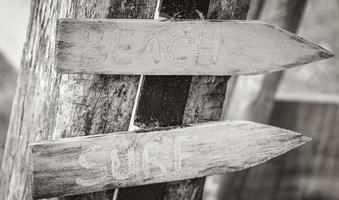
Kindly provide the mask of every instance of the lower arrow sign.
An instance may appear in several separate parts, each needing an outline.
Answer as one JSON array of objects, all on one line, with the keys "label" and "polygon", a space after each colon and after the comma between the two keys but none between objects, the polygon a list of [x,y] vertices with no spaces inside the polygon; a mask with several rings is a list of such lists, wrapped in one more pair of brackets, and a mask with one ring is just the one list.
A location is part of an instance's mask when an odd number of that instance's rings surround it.
[{"label": "lower arrow sign", "polygon": [[125,132],[96,136],[92,136],[64,139],[58,142],[38,143],[30,145],[30,154],[32,174],[31,181],[33,198],[42,198],[85,193],[121,187],[126,187],[187,179],[241,170],[259,164],[284,153],[309,141],[309,137],[290,131],[266,125],[243,121],[227,121],[225,122],[216,122],[162,130],[153,130],[149,132]]}]

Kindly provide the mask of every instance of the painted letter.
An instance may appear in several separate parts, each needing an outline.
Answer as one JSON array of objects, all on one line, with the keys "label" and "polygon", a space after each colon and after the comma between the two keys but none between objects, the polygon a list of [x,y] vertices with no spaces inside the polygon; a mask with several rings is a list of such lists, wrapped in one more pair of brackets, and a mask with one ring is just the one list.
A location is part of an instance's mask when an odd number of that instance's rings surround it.
[{"label": "painted letter", "polygon": [[182,143],[185,142],[193,142],[197,140],[198,140],[198,136],[179,136],[175,138],[175,171],[177,171],[181,170],[182,166],[182,160],[188,158],[192,156],[192,153],[191,153],[185,152],[187,153],[181,152],[182,148]]},{"label": "painted letter", "polygon": [[106,59],[108,55],[107,49],[101,45],[100,44],[102,41],[104,32],[103,31],[101,27],[91,26],[89,26],[86,31],[87,31],[87,34],[85,38],[85,44],[80,55],[80,66],[89,66],[99,64],[105,60],[107,60]]},{"label": "painted letter", "polygon": [[133,149],[129,149],[127,155],[128,153],[128,168],[129,166],[128,172],[124,174],[119,172],[120,171],[119,169],[121,165],[121,162],[118,156],[118,151],[117,149],[113,149],[111,153],[111,169],[112,177],[120,180],[129,178],[131,174],[135,173],[135,156],[134,151]]},{"label": "painted letter", "polygon": [[[204,46],[203,45],[204,32],[202,30],[198,31],[198,36],[196,50],[195,63],[201,65],[207,65],[216,64],[218,60],[220,52],[220,47],[221,49],[222,43],[221,33],[220,29],[217,29],[214,36],[214,40],[212,44],[214,46],[210,47]],[[209,55],[210,56],[205,56],[207,55]]]},{"label": "painted letter", "polygon": [[159,42],[154,33],[149,33],[149,37],[147,38],[147,42],[144,48],[142,49],[141,54],[139,60],[140,62],[144,59],[146,52],[151,51],[152,56],[154,63],[159,63],[161,58],[160,57]]},{"label": "painted letter", "polygon": [[[167,170],[165,166],[159,160],[160,155],[161,157],[162,152],[162,148],[161,143],[157,142],[148,142],[150,143],[146,143],[143,150],[143,158],[142,165],[145,176],[150,176],[150,168],[149,163],[152,163],[161,169],[159,170],[164,174],[166,174]],[[150,154],[158,154],[157,156],[153,156]]]},{"label": "painted letter", "polygon": [[122,43],[122,39],[124,39],[125,42],[130,40],[134,35],[134,30],[116,30],[114,36],[115,34],[115,36],[114,40],[116,44],[114,50],[112,54],[113,56],[114,64],[121,65],[125,65],[130,64],[132,63],[132,59],[127,57],[124,57],[120,56],[119,58],[119,53],[121,53],[121,51],[127,51],[131,49],[131,45],[130,45],[126,43]]},{"label": "painted letter", "polygon": [[[187,50],[187,47],[190,47],[192,42],[192,40],[188,35],[190,34],[191,30],[191,28],[190,27],[186,27],[184,30],[184,34],[173,34],[169,39],[167,43],[166,50],[168,60],[175,63],[183,63],[187,62],[188,58],[187,53],[188,55],[193,52]],[[173,50],[171,49],[174,49],[174,51],[174,52],[181,53],[186,53],[186,55],[174,56],[173,54]],[[176,44],[181,44],[177,46],[179,46],[180,47],[175,49],[173,48],[175,45]],[[186,42],[183,41],[187,40],[186,41]]]},{"label": "painted letter", "polygon": [[103,182],[105,178],[105,175],[107,175],[107,169],[105,165],[101,165],[97,163],[93,162],[89,162],[87,158],[87,155],[90,153],[99,151],[102,148],[99,146],[95,146],[87,150],[81,154],[78,161],[80,166],[81,166],[87,169],[95,168],[99,168],[100,174],[98,177],[86,180],[81,178],[76,178],[75,181],[78,184],[82,186],[87,187],[99,184]]},{"label": "painted letter", "polygon": [[215,34],[215,38],[214,47],[213,54],[211,58],[212,64],[216,64],[219,58],[220,50],[223,42],[222,40],[220,28],[219,30],[218,28]]}]

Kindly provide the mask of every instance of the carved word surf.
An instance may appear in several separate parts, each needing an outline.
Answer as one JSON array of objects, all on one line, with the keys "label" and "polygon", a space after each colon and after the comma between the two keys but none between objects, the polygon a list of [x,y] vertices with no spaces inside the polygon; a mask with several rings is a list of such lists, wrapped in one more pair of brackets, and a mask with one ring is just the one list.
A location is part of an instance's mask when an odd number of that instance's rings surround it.
[{"label": "carved word surf", "polygon": [[163,61],[175,64],[182,64],[193,63],[197,65],[212,65],[217,63],[222,45],[223,41],[220,29],[213,31],[208,31],[208,34],[203,30],[196,28],[186,27],[181,31],[174,33],[166,33],[166,26],[159,30],[140,32],[130,29],[117,29],[113,31],[105,31],[99,27],[89,27],[84,41],[80,58],[80,66],[91,66],[103,63],[118,65],[126,65],[142,63],[152,63],[157,64]]},{"label": "carved word surf", "polygon": [[[151,141],[141,144],[137,144],[133,142],[125,145],[119,148],[114,148],[110,149],[109,164],[105,161],[99,162],[94,159],[89,159],[90,155],[97,154],[97,156],[103,156],[102,149],[100,146],[93,146],[82,153],[79,157],[78,162],[81,167],[88,169],[98,169],[99,171],[97,177],[88,179],[78,178],[74,179],[76,183],[82,186],[92,186],[104,182],[109,176],[115,180],[124,180],[134,178],[138,178],[145,179],[152,178],[152,176],[161,176],[166,174],[171,171],[177,172],[182,170],[183,162],[193,156],[192,151],[187,151],[182,144],[190,145],[198,140],[198,136],[178,136],[173,139],[165,137],[168,142],[164,143],[157,141]],[[174,156],[169,159],[168,155]],[[169,145],[166,147],[163,145]]]}]

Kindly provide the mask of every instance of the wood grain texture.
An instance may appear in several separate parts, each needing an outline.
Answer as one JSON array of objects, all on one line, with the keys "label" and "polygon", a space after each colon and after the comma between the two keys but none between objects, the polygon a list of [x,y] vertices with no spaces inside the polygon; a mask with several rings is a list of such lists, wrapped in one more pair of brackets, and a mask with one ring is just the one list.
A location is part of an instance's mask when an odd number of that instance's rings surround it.
[{"label": "wood grain texture", "polygon": [[63,73],[123,74],[162,75],[243,75],[267,73],[285,69],[334,56],[330,52],[291,33],[265,23],[255,22],[227,21],[204,21],[200,20],[190,21],[175,21],[137,20],[96,20],[89,19],[85,20],[59,20],[57,43],[57,68]]},{"label": "wood grain texture", "polygon": [[[156,1],[129,1],[91,0],[87,1],[67,0],[54,1],[50,0],[38,0],[32,2],[30,22],[23,57],[23,64],[21,69],[13,107],[1,172],[0,189],[0,199],[16,200],[21,199],[30,199],[31,195],[27,185],[27,165],[26,161],[27,147],[30,142],[46,141],[64,137],[80,136],[118,131],[127,131],[129,124],[139,80],[139,76],[120,76],[66,75],[57,74],[54,65],[56,25],[59,18],[95,18],[118,17],[153,18]],[[84,194],[76,199],[112,199],[113,193],[109,191],[92,194]]]},{"label": "wood grain texture", "polygon": [[289,131],[265,125],[239,121],[221,122],[208,123],[182,128],[177,128],[168,130],[137,133],[118,133],[99,136],[93,136],[65,139],[58,142],[40,143],[30,145],[32,169],[32,193],[34,198],[42,198],[84,193],[116,188],[194,178],[222,173],[238,171],[264,162],[303,144],[310,140],[308,137]]}]

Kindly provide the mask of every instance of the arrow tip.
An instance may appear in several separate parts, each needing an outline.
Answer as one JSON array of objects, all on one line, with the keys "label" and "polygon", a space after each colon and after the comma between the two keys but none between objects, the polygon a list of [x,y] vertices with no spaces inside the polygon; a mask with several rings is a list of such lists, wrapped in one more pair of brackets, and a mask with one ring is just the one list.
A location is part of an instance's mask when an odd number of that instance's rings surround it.
[{"label": "arrow tip", "polygon": [[325,59],[330,58],[335,56],[336,55],[332,52],[323,48],[322,47],[322,51],[320,51],[319,55],[320,57]]},{"label": "arrow tip", "polygon": [[313,140],[311,139],[313,138],[303,135],[300,134],[299,137],[300,137],[299,141],[300,145],[305,144]]},{"label": "arrow tip", "polygon": [[312,139],[312,138],[308,136],[292,131],[285,130],[287,134],[289,131],[289,136],[285,138],[281,141],[281,150],[283,150],[279,153],[277,154],[282,154],[287,152],[291,150],[299,147],[313,140]]}]

